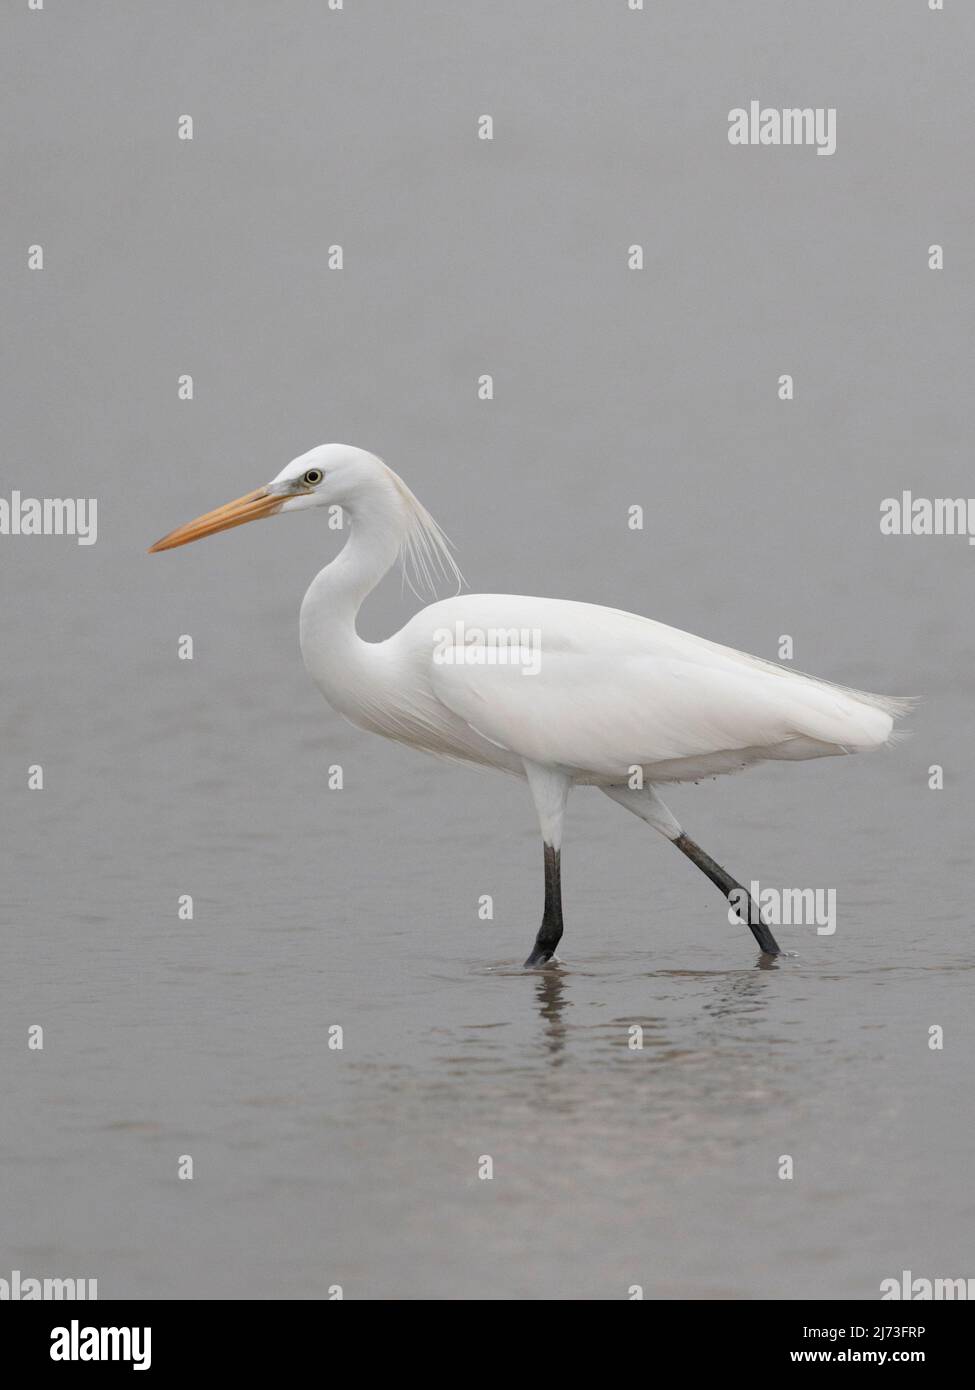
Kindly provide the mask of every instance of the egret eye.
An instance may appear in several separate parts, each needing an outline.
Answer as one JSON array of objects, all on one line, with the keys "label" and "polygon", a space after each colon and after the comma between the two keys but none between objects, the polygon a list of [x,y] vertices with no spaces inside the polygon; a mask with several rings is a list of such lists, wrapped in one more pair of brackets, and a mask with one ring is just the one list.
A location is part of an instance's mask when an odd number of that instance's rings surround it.
[{"label": "egret eye", "polygon": [[315,486],[321,482],[324,476],[322,470],[314,468],[305,472],[302,479],[303,483],[310,486]]}]

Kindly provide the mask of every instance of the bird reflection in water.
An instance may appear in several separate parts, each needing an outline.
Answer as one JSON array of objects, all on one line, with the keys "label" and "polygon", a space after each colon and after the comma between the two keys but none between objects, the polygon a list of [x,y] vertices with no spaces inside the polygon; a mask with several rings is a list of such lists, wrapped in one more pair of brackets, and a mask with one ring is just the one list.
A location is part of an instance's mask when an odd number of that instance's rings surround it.
[{"label": "bird reflection in water", "polygon": [[550,968],[538,973],[534,981],[536,998],[543,1029],[544,1044],[553,1065],[561,1065],[567,1037],[567,1023],[563,1013],[569,1001],[566,997],[566,976],[562,968]]}]

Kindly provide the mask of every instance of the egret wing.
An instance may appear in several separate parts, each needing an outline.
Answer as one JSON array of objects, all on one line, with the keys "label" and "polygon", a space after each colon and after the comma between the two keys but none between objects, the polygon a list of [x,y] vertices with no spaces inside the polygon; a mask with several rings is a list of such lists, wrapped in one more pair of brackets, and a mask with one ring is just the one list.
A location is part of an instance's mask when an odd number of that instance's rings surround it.
[{"label": "egret wing", "polygon": [[731,769],[717,764],[740,751],[748,762],[762,756],[816,756],[816,750],[840,752],[877,746],[890,735],[894,702],[828,684],[638,616],[590,605],[497,596],[467,596],[447,603],[463,607],[463,632],[518,634],[503,660],[500,646],[456,643],[453,658],[433,663],[431,678],[436,697],[480,734],[521,757],[604,776],[625,777],[633,766],[685,764],[690,776]]}]

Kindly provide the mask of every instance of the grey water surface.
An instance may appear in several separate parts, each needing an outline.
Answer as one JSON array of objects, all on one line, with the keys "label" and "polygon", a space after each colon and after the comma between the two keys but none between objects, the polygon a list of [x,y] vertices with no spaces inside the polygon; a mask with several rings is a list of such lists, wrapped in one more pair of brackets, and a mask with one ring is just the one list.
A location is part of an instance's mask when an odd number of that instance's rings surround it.
[{"label": "grey water surface", "polygon": [[[890,1276],[973,1277],[972,599],[975,553],[963,537],[881,536],[880,503],[888,496],[965,497],[971,490],[972,174],[969,125],[973,12],[904,3],[605,5],[573,0],[320,4],[91,2],[4,13],[0,65],[4,138],[2,495],[98,498],[98,540],[0,535],[2,962],[0,982],[0,1273],[97,1278],[100,1298],[397,1298],[588,1298],[876,1298]],[[591,789],[573,794],[563,857],[566,929],[557,970],[521,970],[541,914],[542,853],[528,791],[512,779],[439,763],[358,732],[326,708],[300,665],[296,611],[306,584],[343,542],[319,513],[282,517],[151,558],[145,546],[177,524],[267,481],[295,454],[331,438],[374,449],[402,474],[451,535],[472,589],[561,596],[624,607],[774,660],[787,633],[799,668],[862,688],[922,696],[907,741],[873,756],[764,768],[667,795],[688,833],[746,883],[836,890],[836,933],[782,927],[790,956],[765,967],[713,888],[672,846]],[[727,113],[751,100],[837,108],[837,151],[729,146]],[[383,637],[417,606],[392,576],[362,612],[363,635]],[[945,271],[927,270],[932,242],[945,244]],[[777,399],[779,374],[794,374],[795,401]],[[476,140],[481,114],[494,115],[495,140]],[[194,375],[194,400],[177,400],[179,374]],[[182,113],[194,115],[194,141],[175,138]],[[44,271],[25,269],[33,243],[44,244]],[[644,245],[644,271],[626,269],[631,244]],[[344,270],[326,270],[331,244],[344,246]],[[494,375],[494,400],[476,398],[481,374]]]}]

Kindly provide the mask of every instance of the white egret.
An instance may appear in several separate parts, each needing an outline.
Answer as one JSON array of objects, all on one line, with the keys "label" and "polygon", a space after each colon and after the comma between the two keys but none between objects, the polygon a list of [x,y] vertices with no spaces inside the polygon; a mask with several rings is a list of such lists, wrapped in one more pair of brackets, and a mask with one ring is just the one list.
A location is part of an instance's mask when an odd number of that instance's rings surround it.
[{"label": "white egret", "polygon": [[[462,580],[444,533],[400,478],[376,456],[352,446],[327,443],[293,460],[268,484],[173,531],[150,548],[159,552],[270,514],[339,505],[350,522],[349,538],[338,556],[315,577],[300,607],[300,642],[304,663],[328,703],[355,725],[425,751],[526,778],[535,803],[544,846],[544,917],[526,967],[549,962],[563,932],[560,877],[562,829],[569,790],[576,784],[594,785],[673,842],[725,895],[751,901],[743,888],[687,835],[660,798],[657,787],[736,771],[763,760],[800,760],[871,750],[889,742],[893,721],[910,703],[826,683],[634,614],[586,603],[502,594],[462,594],[429,604],[384,642],[366,643],[355,631],[359,607],[400,556],[419,581]],[[780,948],[752,902],[748,925],[763,952],[777,956]]]}]

